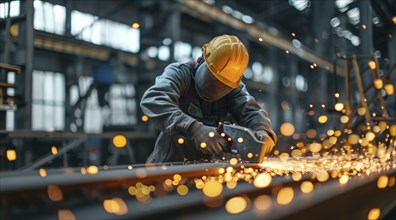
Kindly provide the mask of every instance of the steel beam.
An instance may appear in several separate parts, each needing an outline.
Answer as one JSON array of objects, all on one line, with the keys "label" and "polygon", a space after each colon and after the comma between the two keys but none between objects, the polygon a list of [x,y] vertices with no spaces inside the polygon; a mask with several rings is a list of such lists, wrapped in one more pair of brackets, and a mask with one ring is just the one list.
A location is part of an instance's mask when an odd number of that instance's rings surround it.
[{"label": "steel beam", "polygon": [[[127,166],[109,167],[105,170],[100,168],[98,173],[82,175],[79,168],[72,168],[53,170],[47,170],[47,176],[40,176],[35,172],[18,171],[7,173],[0,173],[1,212],[4,219],[11,218],[50,219],[57,217],[59,207],[72,211],[76,219],[156,219],[165,217],[171,219],[267,219],[317,219],[321,217],[330,217],[338,219],[365,219],[371,208],[380,208],[382,218],[395,204],[393,196],[396,189],[394,185],[380,190],[377,186],[377,181],[380,176],[394,176],[396,171],[392,168],[367,175],[351,176],[347,184],[341,184],[336,177],[325,182],[317,182],[308,175],[304,175],[300,181],[295,181],[289,176],[273,176],[270,186],[266,188],[258,188],[244,181],[239,181],[237,186],[231,190],[224,186],[221,196],[211,198],[204,196],[202,192],[191,185],[188,195],[184,196],[179,195],[173,190],[161,196],[154,196],[146,203],[138,201],[127,193],[127,188],[137,183],[154,184],[159,191],[165,179],[172,179],[175,174],[180,174],[184,180],[192,181],[196,178],[215,176],[219,174],[219,168],[225,168],[231,166],[237,172],[241,169],[241,165],[231,165],[225,162],[183,165],[179,163],[155,166],[135,165],[130,170]],[[225,204],[228,200],[237,196],[247,198],[251,204],[241,213],[233,216],[224,209]],[[103,200],[120,197],[128,208],[128,212],[122,215],[116,215],[106,212],[103,207]],[[277,193],[283,187],[290,187],[294,189],[294,195],[290,204],[282,205],[277,202]],[[256,198],[261,195],[265,195],[271,198],[271,207],[264,211],[256,210],[253,204]],[[48,186],[57,186],[63,193],[63,200],[57,202],[48,200]],[[313,181],[316,185],[311,193],[301,193],[300,188],[301,181]],[[258,168],[257,164],[244,164],[244,168]],[[219,204],[215,207],[207,207],[208,203]]]},{"label": "steel beam", "polygon": [[[331,60],[324,58],[318,55],[308,48],[302,45],[300,49],[293,46],[291,40],[284,37],[276,31],[271,31],[271,28],[264,28],[258,25],[253,25],[247,24],[240,20],[230,15],[225,13],[218,7],[209,5],[204,2],[200,1],[183,0],[179,0],[182,6],[182,10],[186,13],[194,17],[201,19],[209,19],[213,21],[219,22],[241,31],[246,31],[252,39],[263,38],[263,45],[267,44],[273,46],[282,50],[287,50],[291,53],[296,55],[301,58],[311,63],[315,63],[319,66],[333,73],[334,68],[333,63]],[[336,70],[337,74],[343,76],[343,67],[336,66]]]}]

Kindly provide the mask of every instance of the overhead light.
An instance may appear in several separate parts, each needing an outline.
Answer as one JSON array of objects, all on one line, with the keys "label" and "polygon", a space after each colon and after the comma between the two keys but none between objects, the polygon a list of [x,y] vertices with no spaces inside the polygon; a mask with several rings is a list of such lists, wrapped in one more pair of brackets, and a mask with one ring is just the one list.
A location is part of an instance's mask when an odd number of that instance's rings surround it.
[{"label": "overhead light", "polygon": [[243,13],[237,10],[234,10],[232,13],[232,15],[236,18],[241,20],[244,15]]},{"label": "overhead light", "polygon": [[164,38],[162,42],[163,44],[164,45],[170,45],[172,43],[172,39],[170,38],[165,38],[165,40]]},{"label": "overhead light", "polygon": [[223,5],[222,8],[223,12],[228,13],[226,14],[230,14],[233,13],[233,9],[230,7],[226,5]]},{"label": "overhead light", "polygon": [[354,25],[358,24],[360,21],[360,12],[359,8],[356,7],[352,9],[347,12],[347,14],[349,18],[349,22]]},{"label": "overhead light", "polygon": [[242,17],[242,21],[248,24],[250,24],[254,23],[254,21],[253,17],[252,17],[248,15],[243,15]]},{"label": "overhead light", "polygon": [[377,17],[376,17],[372,18],[373,25],[374,24],[376,25],[380,23],[380,19]]},{"label": "overhead light", "polygon": [[301,48],[301,42],[299,40],[295,39],[294,40],[293,38],[292,43],[295,48]]},{"label": "overhead light", "polygon": [[361,45],[360,44],[360,40],[359,37],[355,36],[354,35],[351,39],[351,41],[352,45],[357,46]]},{"label": "overhead light", "polygon": [[289,0],[289,4],[293,6],[298,10],[301,11],[308,7],[310,5],[310,1],[306,0]]},{"label": "overhead light", "polygon": [[341,12],[346,12],[344,11],[348,10],[348,5],[354,1],[352,0],[336,0],[335,5],[336,3],[336,6],[339,10]]},{"label": "overhead light", "polygon": [[330,23],[332,27],[336,27],[340,25],[340,19],[337,17],[335,17],[331,19],[330,22]]},{"label": "overhead light", "polygon": [[204,0],[202,1],[209,5],[214,5],[215,4],[215,0]]}]

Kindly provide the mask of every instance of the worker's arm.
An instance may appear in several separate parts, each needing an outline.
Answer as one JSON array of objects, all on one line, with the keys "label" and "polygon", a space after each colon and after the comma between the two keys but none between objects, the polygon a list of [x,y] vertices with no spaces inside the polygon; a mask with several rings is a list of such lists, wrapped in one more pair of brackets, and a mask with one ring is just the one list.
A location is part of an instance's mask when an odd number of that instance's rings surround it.
[{"label": "worker's arm", "polygon": [[260,106],[255,100],[248,92],[244,83],[241,82],[241,85],[236,89],[231,92],[227,97],[232,116],[236,120],[238,124],[242,126],[247,127],[255,131],[266,131],[275,143],[277,141],[277,137],[275,133],[272,128],[270,120],[268,117],[268,113],[263,109]]},{"label": "worker's arm", "polygon": [[142,110],[158,128],[166,134],[174,134],[176,131],[182,134],[186,134],[187,130],[195,120],[183,112],[179,107],[179,99],[185,92],[190,85],[190,76],[188,71],[188,67],[180,64],[171,64],[164,70],[163,74],[157,77],[154,85],[149,88],[144,94],[141,101],[140,106]]}]

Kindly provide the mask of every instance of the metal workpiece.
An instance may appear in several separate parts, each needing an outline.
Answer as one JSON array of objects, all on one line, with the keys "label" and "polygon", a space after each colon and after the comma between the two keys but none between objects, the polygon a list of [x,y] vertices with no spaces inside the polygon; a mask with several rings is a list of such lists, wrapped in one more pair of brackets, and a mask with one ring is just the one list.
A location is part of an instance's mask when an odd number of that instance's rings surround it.
[{"label": "metal workpiece", "polygon": [[384,161],[377,158],[347,157],[316,158],[308,157],[286,161],[269,157],[261,164],[244,163],[235,159],[214,163],[173,163],[165,164],[109,166],[99,167],[95,166],[61,169],[42,169],[31,172],[25,171],[2,173],[0,177],[1,211],[3,219],[54,219],[68,216],[77,219],[222,219],[309,219],[327,216],[338,219],[342,218],[355,219],[366,218],[371,209],[378,208],[383,216],[394,207],[396,163],[390,160]]}]

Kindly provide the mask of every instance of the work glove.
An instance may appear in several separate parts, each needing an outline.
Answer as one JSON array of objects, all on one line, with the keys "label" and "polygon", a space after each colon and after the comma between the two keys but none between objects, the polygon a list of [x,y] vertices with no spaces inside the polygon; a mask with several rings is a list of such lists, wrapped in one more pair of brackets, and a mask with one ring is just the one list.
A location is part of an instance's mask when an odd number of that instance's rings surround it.
[{"label": "work glove", "polygon": [[260,131],[256,131],[256,135],[257,139],[265,143],[264,146],[265,154],[266,154],[272,151],[273,147],[275,146],[275,142],[273,140],[265,130],[258,130]]},{"label": "work glove", "polygon": [[194,122],[190,127],[189,132],[189,136],[194,140],[198,150],[206,154],[215,154],[220,155],[226,152],[230,152],[230,147],[227,141],[222,137],[220,135],[217,131],[215,127],[208,126],[204,125],[200,122]]}]

